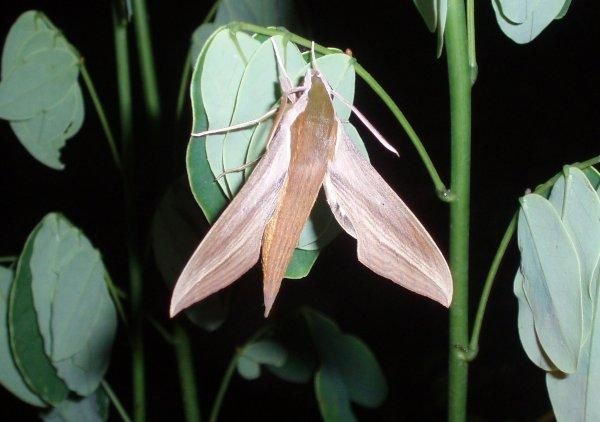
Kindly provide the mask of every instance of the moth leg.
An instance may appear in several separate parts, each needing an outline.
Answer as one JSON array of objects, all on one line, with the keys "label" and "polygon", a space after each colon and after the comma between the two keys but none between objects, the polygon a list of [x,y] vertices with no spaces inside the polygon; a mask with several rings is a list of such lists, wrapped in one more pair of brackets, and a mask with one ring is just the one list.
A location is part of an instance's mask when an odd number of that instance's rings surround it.
[{"label": "moth leg", "polygon": [[256,158],[256,159],[250,162],[244,164],[240,166],[226,170],[220,174],[215,178],[215,181],[225,176],[226,174],[238,172],[256,164],[263,157],[264,153],[260,155]]},{"label": "moth leg", "polygon": [[245,122],[240,123],[223,128],[207,130],[202,132],[192,133],[191,136],[196,137],[202,137],[208,135],[227,132],[234,130],[241,129],[255,125],[269,118],[274,115],[277,111],[279,107],[274,107],[267,112],[263,115],[255,119]]}]

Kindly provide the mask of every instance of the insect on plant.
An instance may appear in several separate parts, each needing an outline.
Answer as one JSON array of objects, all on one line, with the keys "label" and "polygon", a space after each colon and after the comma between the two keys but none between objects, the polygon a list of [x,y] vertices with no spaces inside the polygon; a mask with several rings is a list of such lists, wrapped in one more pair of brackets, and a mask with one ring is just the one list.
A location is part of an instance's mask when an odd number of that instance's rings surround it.
[{"label": "insect on plant", "polygon": [[[302,85],[294,88],[277,51],[276,43],[272,41],[280,73],[282,99],[273,129],[268,139],[266,152],[243,187],[213,226],[196,250],[181,273],[173,292],[170,311],[171,316],[231,284],[262,258],[265,317],[270,312],[304,225],[315,203],[319,190],[323,187],[331,210],[340,226],[357,241],[358,259],[371,270],[417,293],[449,306],[452,296],[452,279],[446,261],[431,237],[416,217],[357,149],[344,129],[334,110],[332,99],[336,94],[316,66],[313,46],[312,55],[312,68],[306,72]],[[238,129],[244,124],[196,134],[198,136]],[[395,151],[367,122],[368,127],[388,149]],[[270,111],[264,118],[274,114]],[[357,114],[364,122],[364,116]]]}]

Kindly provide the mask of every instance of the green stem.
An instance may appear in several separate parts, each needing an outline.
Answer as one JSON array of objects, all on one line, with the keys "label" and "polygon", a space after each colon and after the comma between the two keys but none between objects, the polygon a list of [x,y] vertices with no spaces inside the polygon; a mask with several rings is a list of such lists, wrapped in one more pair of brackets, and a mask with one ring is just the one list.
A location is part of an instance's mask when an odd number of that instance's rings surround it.
[{"label": "green stem", "polygon": [[207,23],[208,22],[215,16],[218,9],[222,0],[216,0],[211,7],[209,11],[201,24]]},{"label": "green stem", "polygon": [[18,256],[3,256],[1,257],[0,258],[0,263],[11,263],[17,260],[18,260]]},{"label": "green stem", "polygon": [[[386,105],[403,128],[416,149],[424,164],[434,184],[436,190],[441,199],[447,201],[451,201],[452,197],[439,175],[422,142],[398,106],[378,82],[356,61],[354,64],[355,71],[380,98]],[[242,22],[233,22],[228,26],[233,30],[241,30],[249,32],[257,33],[269,36],[280,35],[284,36],[296,44],[309,48],[313,45],[312,41],[289,32],[271,28],[266,28],[253,24]],[[328,48],[315,43],[314,48],[316,52],[326,55],[328,54],[339,53],[339,50]]]},{"label": "green stem", "polygon": [[517,219],[516,213],[512,218],[502,238],[487,275],[481,295],[474,323],[468,350],[464,357],[469,361],[474,360],[478,353],[479,349],[479,340],[483,319],[493,284],[496,275],[505,253],[516,229]]},{"label": "green stem", "polygon": [[188,335],[180,324],[175,324],[173,336],[174,340],[173,344],[176,351],[182,398],[186,419],[187,422],[199,422],[201,418],[200,410],[198,406],[198,395],[196,381],[196,372],[194,366],[192,349]]},{"label": "green stem", "polygon": [[135,172],[134,149],[132,131],[133,113],[132,108],[131,81],[128,48],[127,22],[120,19],[116,9],[113,4],[113,21],[119,101],[119,105],[124,162],[123,174],[124,180],[125,209],[128,226],[128,236],[127,243],[130,285],[131,321],[132,373],[134,408],[134,418],[136,422],[144,422],[146,418],[145,411],[145,380],[143,334],[142,291],[142,271],[138,243],[138,231],[134,200],[135,194]]},{"label": "green stem", "polygon": [[209,420],[209,422],[217,422],[224,397],[231,380],[239,358],[242,352],[246,346],[254,342],[267,334],[272,330],[272,326],[266,325],[257,330],[245,343],[242,347],[237,349],[232,358],[225,372],[221,382],[217,396],[214,401]]},{"label": "green stem", "polygon": [[145,0],[133,0],[133,11],[134,25],[138,52],[140,71],[141,71],[146,111],[152,125],[157,126],[161,116],[159,93],[152,47],[146,4]]},{"label": "green stem", "polygon": [[[508,246],[517,228],[517,215],[515,212],[503,236],[495,255],[485,280],[474,323],[473,330],[469,344],[469,349],[465,355],[466,359],[470,361],[474,359],[477,355],[479,347],[479,341],[482,324],[492,287],[496,277],[499,266],[504,256]],[[547,195],[551,188],[555,183],[564,173],[560,172],[536,188],[534,192],[541,195]],[[600,163],[600,155],[582,162],[571,165],[581,169],[584,169]]]},{"label": "green stem", "polygon": [[96,89],[84,63],[81,66],[81,73],[93,103],[109,146],[115,164],[120,170],[122,167],[121,160],[116,145],[115,140],[103,107],[99,99]]},{"label": "green stem", "polygon": [[224,397],[236,368],[237,362],[241,353],[238,349],[232,357],[230,362],[225,372],[223,377],[209,417],[209,422],[216,422],[218,419],[220,411],[224,398]]},{"label": "green stem", "polygon": [[403,128],[416,149],[432,180],[436,190],[441,199],[446,200],[450,199],[447,188],[441,179],[432,161],[423,144],[413,128],[410,124],[407,119],[398,106],[378,82],[357,62],[354,65],[356,72],[379,97],[386,105]]},{"label": "green stem", "polygon": [[191,61],[189,53],[188,53],[183,67],[181,79],[177,98],[176,109],[175,115],[176,123],[180,122],[184,104],[185,100],[191,72]]},{"label": "green stem", "polygon": [[120,416],[122,421],[127,422],[131,422],[131,419],[124,408],[122,404],[106,380],[102,380],[101,384],[103,388],[113,405],[117,410]]},{"label": "green stem", "polygon": [[467,32],[464,0],[449,0],[445,40],[447,56],[450,95],[451,139],[451,190],[455,198],[450,204],[450,262],[454,283],[453,303],[450,309],[449,372],[448,399],[448,421],[466,421],[468,364],[461,353],[468,347],[468,296],[470,177],[471,151],[471,85],[467,43]]},{"label": "green stem", "polygon": [[469,61],[471,84],[474,85],[476,81],[478,74],[478,66],[476,56],[476,42],[475,19],[475,12],[474,7],[475,0],[466,0],[467,4],[467,21],[468,41]]}]

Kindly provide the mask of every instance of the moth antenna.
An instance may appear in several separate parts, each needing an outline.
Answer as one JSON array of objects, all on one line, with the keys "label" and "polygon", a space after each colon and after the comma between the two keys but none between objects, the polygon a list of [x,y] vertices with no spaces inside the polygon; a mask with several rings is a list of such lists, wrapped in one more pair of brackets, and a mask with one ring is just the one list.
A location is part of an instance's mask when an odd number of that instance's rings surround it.
[{"label": "moth antenna", "polygon": [[283,92],[287,94],[292,90],[293,86],[291,79],[288,74],[283,63],[283,61],[279,53],[277,46],[273,37],[270,38],[274,51],[279,71],[280,76],[279,77],[280,84]]},{"label": "moth antenna", "polygon": [[350,103],[338,93],[332,89],[331,91],[333,95],[337,98],[349,108],[352,110],[352,111],[367,128],[377,139],[384,147],[393,153],[399,156],[398,152],[368,120],[354,105]]},{"label": "moth antenna", "polygon": [[241,129],[255,125],[265,120],[273,115],[277,112],[278,108],[272,108],[266,113],[264,115],[252,120],[245,122],[240,123],[223,128],[207,130],[202,132],[191,133],[191,136],[196,137],[201,137],[213,134],[228,132],[234,130]]}]

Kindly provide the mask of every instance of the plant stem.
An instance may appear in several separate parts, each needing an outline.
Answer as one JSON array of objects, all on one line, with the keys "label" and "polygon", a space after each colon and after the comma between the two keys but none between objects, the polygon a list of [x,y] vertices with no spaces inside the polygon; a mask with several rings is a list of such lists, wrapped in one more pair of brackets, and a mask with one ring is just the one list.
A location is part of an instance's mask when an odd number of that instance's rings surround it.
[{"label": "plant stem", "polygon": [[115,140],[103,107],[99,99],[96,89],[84,63],[81,66],[81,73],[95,108],[110,149],[115,164],[120,170],[122,167],[121,160],[116,145]]},{"label": "plant stem", "polygon": [[451,131],[451,190],[455,198],[450,204],[450,264],[454,281],[454,295],[450,313],[449,370],[448,399],[448,421],[466,421],[467,396],[468,364],[462,353],[468,346],[468,291],[469,245],[470,174],[471,154],[471,86],[468,50],[467,30],[464,0],[449,0],[445,40],[449,75]]},{"label": "plant stem", "polygon": [[146,110],[151,125],[157,126],[161,116],[159,93],[151,41],[146,4],[145,0],[133,0],[133,14],[140,69],[141,72]]},{"label": "plant stem", "polygon": [[[378,82],[356,61],[354,64],[355,71],[380,98],[391,111],[405,131],[416,149],[429,173],[439,197],[443,200],[450,202],[452,197],[439,175],[422,142],[398,106]],[[269,28],[265,28],[257,25],[244,22],[234,22],[229,25],[232,30],[241,30],[270,36],[279,35],[285,36],[291,41],[307,48],[311,48],[313,44],[310,40],[284,30]],[[314,48],[316,52],[326,55],[329,54],[339,53],[339,50],[331,49],[314,43]]]},{"label": "plant stem", "polygon": [[467,4],[467,24],[468,42],[469,62],[470,70],[471,84],[474,85],[477,79],[478,73],[478,66],[476,56],[476,46],[475,23],[475,19],[474,4],[475,0],[466,0]]},{"label": "plant stem", "polygon": [[0,258],[0,263],[11,263],[17,260],[18,260],[18,256],[3,256],[1,257]]},{"label": "plant stem", "polygon": [[190,55],[187,53],[185,62],[183,67],[181,79],[177,99],[175,115],[175,119],[176,123],[180,122],[186,95],[185,95],[188,91],[188,87],[191,70],[191,62]]},{"label": "plant stem", "polygon": [[121,417],[122,421],[127,422],[131,422],[131,419],[124,408],[122,404],[106,380],[102,380],[101,383],[104,390],[115,408]]},{"label": "plant stem", "polygon": [[113,5],[113,21],[119,101],[120,120],[124,162],[123,171],[126,219],[128,226],[127,241],[131,312],[132,377],[134,402],[134,418],[136,422],[144,422],[146,418],[145,413],[145,385],[142,306],[142,272],[138,242],[138,231],[134,197],[135,189],[135,167],[132,125],[133,120],[127,28],[127,22],[120,19],[114,4]]},{"label": "plant stem", "polygon": [[223,377],[209,417],[209,422],[216,422],[218,419],[220,411],[224,398],[225,394],[227,390],[232,377],[235,371],[240,352],[236,351],[232,357],[230,362],[225,372]]},{"label": "plant stem", "polygon": [[173,344],[176,351],[182,398],[186,419],[187,422],[199,422],[201,418],[200,410],[198,406],[198,395],[196,381],[196,372],[194,366],[192,350],[188,334],[180,324],[175,324],[173,336],[174,340]]}]

